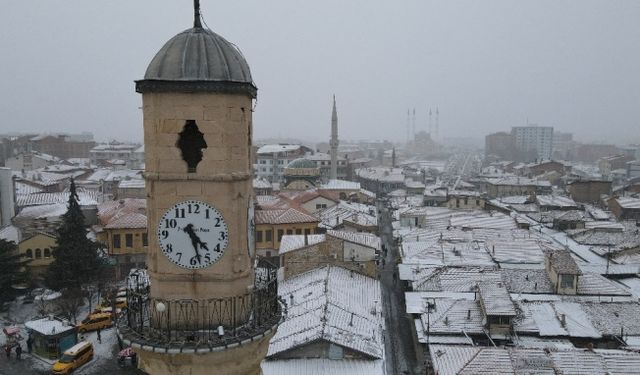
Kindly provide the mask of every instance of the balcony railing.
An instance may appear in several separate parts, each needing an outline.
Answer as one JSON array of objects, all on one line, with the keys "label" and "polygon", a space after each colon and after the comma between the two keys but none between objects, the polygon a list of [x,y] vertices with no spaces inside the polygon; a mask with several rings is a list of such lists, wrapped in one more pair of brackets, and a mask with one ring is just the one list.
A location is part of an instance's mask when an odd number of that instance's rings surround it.
[{"label": "balcony railing", "polygon": [[256,269],[255,285],[252,291],[236,296],[206,299],[176,299],[172,300],[156,298],[151,298],[146,290],[128,290],[127,297],[128,306],[121,316],[118,324],[119,334],[125,344],[157,352],[198,352],[215,351],[257,340],[275,330],[283,316],[283,305],[278,297],[276,269],[263,261]]}]

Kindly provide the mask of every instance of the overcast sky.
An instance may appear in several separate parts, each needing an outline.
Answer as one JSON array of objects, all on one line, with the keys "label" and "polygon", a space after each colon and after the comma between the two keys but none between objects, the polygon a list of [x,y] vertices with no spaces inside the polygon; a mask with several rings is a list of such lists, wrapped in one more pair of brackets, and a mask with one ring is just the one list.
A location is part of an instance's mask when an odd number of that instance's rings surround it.
[{"label": "overcast sky", "polygon": [[[482,137],[488,133],[530,123],[553,126],[556,130],[573,132],[578,140],[605,142],[640,142],[640,0],[517,1],[335,0],[314,1],[284,0],[202,1],[204,19],[211,29],[240,47],[246,57],[259,90],[254,124],[256,137],[286,136],[320,140],[329,139],[332,93],[337,95],[340,138],[406,140],[406,108],[416,108],[416,128],[427,130],[427,108],[440,108],[440,135]],[[98,139],[142,140],[141,101],[132,81],[142,78],[149,61],[169,38],[192,25],[192,0],[127,0],[95,1],[77,0],[34,0],[30,1],[3,1],[0,10],[0,131],[92,131]]]}]

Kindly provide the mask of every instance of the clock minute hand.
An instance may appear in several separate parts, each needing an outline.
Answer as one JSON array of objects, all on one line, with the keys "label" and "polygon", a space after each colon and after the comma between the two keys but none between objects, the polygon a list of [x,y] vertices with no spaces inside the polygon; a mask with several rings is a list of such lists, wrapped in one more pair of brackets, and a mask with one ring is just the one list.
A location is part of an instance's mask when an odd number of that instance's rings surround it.
[{"label": "clock minute hand", "polygon": [[198,250],[198,245],[202,246],[202,242],[199,237],[195,234],[195,232],[193,228],[193,224],[190,223],[182,230],[189,235],[191,242],[195,252],[196,258],[198,261],[198,263],[201,263],[201,257]]}]

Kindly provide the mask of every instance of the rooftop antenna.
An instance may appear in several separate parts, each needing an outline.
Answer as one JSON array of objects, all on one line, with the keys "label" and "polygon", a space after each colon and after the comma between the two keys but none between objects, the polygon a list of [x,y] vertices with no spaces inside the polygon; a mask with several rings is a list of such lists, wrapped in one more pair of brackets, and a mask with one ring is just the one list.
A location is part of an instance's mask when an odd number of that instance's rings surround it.
[{"label": "rooftop antenna", "polygon": [[200,1],[198,0],[194,0],[194,28],[202,28],[201,18],[200,7]]}]

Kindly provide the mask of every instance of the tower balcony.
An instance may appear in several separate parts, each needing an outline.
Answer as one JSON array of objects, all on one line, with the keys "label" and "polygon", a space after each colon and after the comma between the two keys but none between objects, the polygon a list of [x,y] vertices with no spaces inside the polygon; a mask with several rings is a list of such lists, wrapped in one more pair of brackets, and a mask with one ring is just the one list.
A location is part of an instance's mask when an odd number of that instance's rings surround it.
[{"label": "tower balcony", "polygon": [[[277,283],[277,269],[267,263],[261,262],[256,269],[254,288],[249,292],[235,296],[205,299],[178,299],[170,300],[150,297],[147,289],[127,290],[127,308],[121,315],[117,324],[119,337],[125,345],[151,352],[175,354],[182,353],[199,353],[216,352],[248,344],[273,334],[286,313],[284,305],[278,296]],[[135,282],[128,285],[139,285]]]}]

